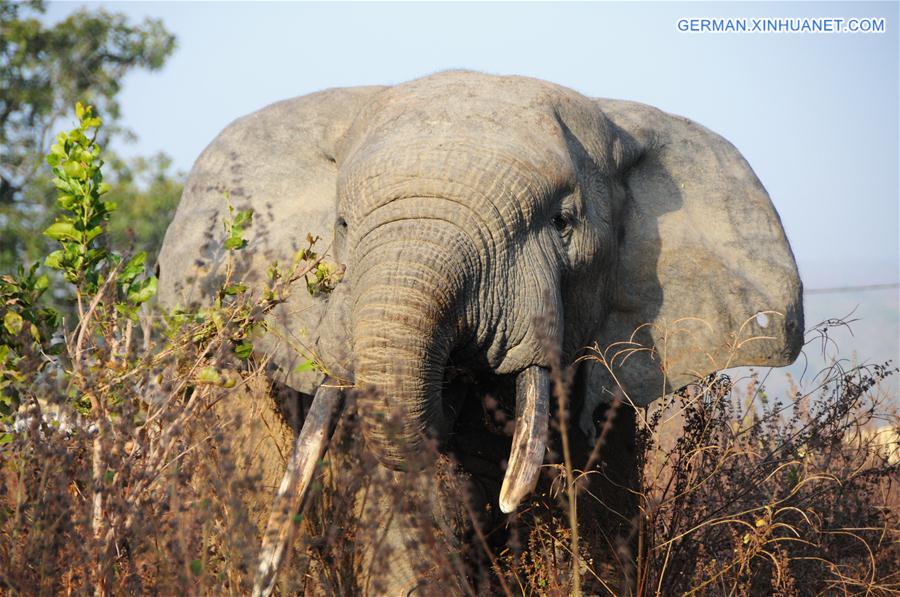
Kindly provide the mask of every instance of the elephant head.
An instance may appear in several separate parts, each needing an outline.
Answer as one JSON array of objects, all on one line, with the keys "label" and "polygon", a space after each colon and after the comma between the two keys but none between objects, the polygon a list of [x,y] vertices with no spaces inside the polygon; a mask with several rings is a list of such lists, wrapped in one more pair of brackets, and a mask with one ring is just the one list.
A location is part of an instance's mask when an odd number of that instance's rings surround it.
[{"label": "elephant head", "polygon": [[[214,278],[221,256],[205,234],[206,224],[224,215],[223,189],[272,219],[267,233],[251,240],[258,253],[246,269],[248,277],[264,269],[267,260],[289,256],[309,230],[333,241],[334,258],[346,265],[346,276],[329,298],[296,297],[282,312],[281,330],[317,354],[331,374],[377,390],[363,395],[360,411],[367,446],[389,467],[402,467],[405,452],[430,434],[440,439],[452,430],[458,405],[442,390],[448,363],[498,375],[517,375],[516,428],[500,503],[507,513],[533,488],[544,453],[550,386],[548,371],[554,362],[571,363],[586,346],[596,345],[604,363],[589,370],[584,402],[598,401],[614,384],[639,406],[723,367],[742,365],[787,365],[799,354],[803,331],[801,286],[792,252],[768,195],[740,153],[724,139],[692,121],[632,102],[588,98],[563,87],[527,78],[450,71],[392,87],[333,90],[277,104],[231,124],[204,153],[193,170],[161,254],[160,297],[168,304],[184,304],[203,296],[204,284],[185,284],[188,273],[199,280]],[[329,418],[323,409],[302,432],[297,467],[320,453]],[[316,396],[319,403],[333,403],[336,390],[324,389]],[[388,408],[399,414],[400,429],[388,428]],[[282,347],[275,357],[286,365],[291,358]]]}]

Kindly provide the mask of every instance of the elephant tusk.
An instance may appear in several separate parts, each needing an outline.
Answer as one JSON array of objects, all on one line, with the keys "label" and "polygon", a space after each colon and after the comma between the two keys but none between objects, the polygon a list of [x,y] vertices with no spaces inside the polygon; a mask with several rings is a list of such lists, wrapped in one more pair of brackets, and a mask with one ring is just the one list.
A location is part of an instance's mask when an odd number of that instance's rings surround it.
[{"label": "elephant tusk", "polygon": [[254,597],[270,595],[273,591],[278,571],[286,549],[290,543],[296,524],[294,516],[300,510],[308,491],[317,463],[324,454],[343,405],[343,391],[327,378],[317,391],[298,437],[295,441],[293,451],[275,499],[262,543],[253,590]]},{"label": "elephant tusk", "polygon": [[507,514],[513,512],[519,504],[536,486],[540,467],[543,462],[548,430],[550,374],[548,370],[537,366],[533,366],[519,373],[516,382],[516,422],[509,462],[500,493],[499,504],[501,511]]}]

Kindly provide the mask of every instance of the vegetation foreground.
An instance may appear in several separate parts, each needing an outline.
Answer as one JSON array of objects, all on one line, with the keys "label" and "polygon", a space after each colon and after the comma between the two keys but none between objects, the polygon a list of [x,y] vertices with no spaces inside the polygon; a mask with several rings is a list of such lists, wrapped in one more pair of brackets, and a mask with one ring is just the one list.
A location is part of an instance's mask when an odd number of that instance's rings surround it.
[{"label": "vegetation foreground", "polygon": [[[157,281],[145,272],[146,253],[124,258],[108,249],[107,230],[116,205],[106,200],[96,133],[101,123],[90,108],[77,106],[77,129],[59,135],[47,160],[53,171],[60,215],[43,233],[59,244],[43,263],[0,279],[0,587],[9,594],[94,593],[107,594],[245,594],[251,587],[261,532],[275,488],[253,446],[287,444],[275,431],[249,440],[242,429],[252,418],[257,426],[282,415],[271,405],[281,404],[295,428],[301,406],[265,379],[265,364],[252,355],[254,334],[265,329],[266,314],[292,291],[329,292],[334,271],[322,261],[313,238],[288,267],[272,265],[264,288],[252,289],[225,279],[214,305],[196,312],[159,313],[150,308]],[[420,575],[433,581],[424,592],[452,583],[474,593],[570,595],[576,588],[588,594],[892,594],[900,590],[900,542],[896,397],[883,395],[879,382],[897,371],[888,364],[845,367],[837,363],[814,378],[814,387],[776,400],[753,378],[735,386],[727,376],[714,376],[637,411],[639,475],[635,486],[620,488],[634,497],[638,513],[611,512],[609,525],[581,519],[582,506],[605,498],[585,491],[584,476],[604,473],[596,464],[618,410],[634,408],[624,401],[609,409],[605,430],[589,463],[571,462],[562,454],[545,467],[546,484],[561,507],[550,510],[533,504],[512,517],[502,539],[482,532],[475,512],[471,512],[472,548],[449,554],[437,540],[421,542]],[[430,477],[433,466],[418,466],[400,481],[383,481],[358,443],[353,398],[324,464],[316,497],[295,524],[302,525],[281,593],[357,594],[378,589],[353,585],[359,545],[379,545],[380,529],[357,516],[355,495],[405,500],[427,485],[459,483],[451,462],[440,479]],[[252,224],[252,212],[234,211],[221,240],[233,257],[245,248],[244,230]],[[554,433],[566,434],[566,371],[557,373]],[[428,537],[433,523],[423,504],[409,499],[408,522]],[[68,320],[44,304],[72,296]],[[441,458],[434,447],[417,456],[425,464]]]}]

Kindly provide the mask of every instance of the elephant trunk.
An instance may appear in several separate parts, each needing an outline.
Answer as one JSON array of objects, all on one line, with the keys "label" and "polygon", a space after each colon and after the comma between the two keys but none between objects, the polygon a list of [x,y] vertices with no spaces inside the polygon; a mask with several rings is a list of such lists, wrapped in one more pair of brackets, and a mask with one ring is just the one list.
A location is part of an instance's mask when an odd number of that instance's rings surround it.
[{"label": "elephant trunk", "polygon": [[460,232],[451,225],[404,220],[378,224],[359,244],[352,315],[356,383],[363,390],[359,403],[363,430],[367,443],[383,463],[394,468],[401,467],[407,454],[418,446],[425,436],[446,433],[453,421],[445,412],[441,394],[445,368],[450,352],[459,341],[463,308],[461,298],[467,282],[461,256],[465,251],[447,251],[460,241]]}]

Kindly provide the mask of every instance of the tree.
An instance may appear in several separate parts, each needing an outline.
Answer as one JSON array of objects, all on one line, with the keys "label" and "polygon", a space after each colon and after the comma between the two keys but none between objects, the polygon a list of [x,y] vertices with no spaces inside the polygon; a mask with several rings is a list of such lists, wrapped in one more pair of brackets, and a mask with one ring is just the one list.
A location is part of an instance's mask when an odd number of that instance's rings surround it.
[{"label": "tree", "polygon": [[[80,101],[94,105],[109,123],[115,123],[121,111],[116,99],[125,75],[135,69],[159,70],[176,46],[175,38],[158,19],[147,19],[137,25],[129,23],[124,15],[98,11],[80,10],[57,24],[48,27],[38,17],[46,10],[41,0],[22,3],[0,0],[0,145],[4,149],[0,154],[0,271],[11,271],[16,264],[42,254],[47,241],[39,234],[47,225],[48,208],[53,202],[54,190],[48,182],[50,176],[35,176],[45,168],[43,157],[52,141],[50,136],[59,119],[71,114],[71,106]],[[101,145],[108,145],[110,135],[122,135],[125,130],[108,125]],[[134,198],[139,189],[132,178],[130,196]]]}]

